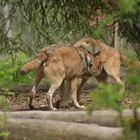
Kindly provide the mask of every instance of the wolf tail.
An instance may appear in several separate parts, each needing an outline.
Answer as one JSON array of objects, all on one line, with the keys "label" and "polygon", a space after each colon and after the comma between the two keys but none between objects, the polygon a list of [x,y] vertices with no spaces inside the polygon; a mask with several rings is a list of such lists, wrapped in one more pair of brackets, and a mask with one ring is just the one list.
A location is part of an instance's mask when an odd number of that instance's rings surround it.
[{"label": "wolf tail", "polygon": [[47,61],[48,57],[48,54],[45,52],[41,51],[35,58],[29,61],[23,65],[22,66],[20,69],[20,74],[26,74],[30,72],[30,71],[37,70],[42,64],[43,66],[44,61]]},{"label": "wolf tail", "polygon": [[128,57],[125,55],[120,53],[120,57],[121,63],[123,63],[124,64],[128,62]]},{"label": "wolf tail", "polygon": [[49,54],[51,54],[54,50],[56,48],[61,47],[61,46],[54,44],[52,45],[51,45],[40,50],[40,51],[35,58],[29,61],[20,68],[20,73],[22,74],[26,74],[31,71],[34,70],[38,69],[41,65],[42,66],[45,61],[47,61],[47,60],[49,56]]}]

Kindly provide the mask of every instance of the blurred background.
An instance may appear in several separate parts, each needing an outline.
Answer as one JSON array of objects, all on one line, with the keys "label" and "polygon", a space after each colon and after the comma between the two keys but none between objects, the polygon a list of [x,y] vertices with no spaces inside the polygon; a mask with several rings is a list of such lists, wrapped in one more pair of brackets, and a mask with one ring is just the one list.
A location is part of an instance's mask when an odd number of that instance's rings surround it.
[{"label": "blurred background", "polygon": [[67,43],[72,44],[82,37],[86,36],[90,36],[96,39],[100,39],[109,45],[118,49],[122,52],[137,59],[140,59],[140,0],[75,0],[1,0],[0,3],[0,69],[0,88],[6,88],[10,86],[16,85],[20,85],[23,83],[29,84],[32,80],[32,76],[30,75],[21,78],[18,74],[18,69],[20,65],[24,63],[28,60],[32,58],[41,48],[50,44],[61,43]]}]

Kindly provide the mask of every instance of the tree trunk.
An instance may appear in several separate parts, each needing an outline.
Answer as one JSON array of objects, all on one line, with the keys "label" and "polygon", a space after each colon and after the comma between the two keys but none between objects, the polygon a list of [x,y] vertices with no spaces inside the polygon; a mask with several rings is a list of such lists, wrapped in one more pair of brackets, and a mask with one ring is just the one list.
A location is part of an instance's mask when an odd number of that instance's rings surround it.
[{"label": "tree trunk", "polygon": [[9,7],[7,3],[6,3],[3,8],[3,14],[6,22],[5,23],[5,32],[7,35],[8,40],[9,38],[9,45],[11,48],[11,44],[12,45],[10,40],[12,37],[12,33],[11,24],[11,20],[9,18]]},{"label": "tree trunk", "polygon": [[118,22],[116,22],[114,28],[114,48],[118,49]]},{"label": "tree trunk", "polygon": [[[89,117],[86,112],[82,111],[74,112],[64,112],[58,111],[60,112],[46,111],[29,111],[11,112],[7,113],[10,114],[11,118],[24,119],[31,119],[48,120],[63,121],[67,122],[84,123],[89,123],[87,124],[95,123],[99,125],[105,126],[109,126],[114,127],[118,126],[119,122],[118,116],[119,116],[118,112],[117,111],[109,110],[103,110],[99,111],[94,111]],[[132,120],[136,119],[134,117],[133,110],[124,110],[122,113],[122,117],[126,120]],[[140,121],[140,109],[138,109],[138,118]],[[4,112],[0,112],[0,115],[4,114],[2,113]]]},{"label": "tree trunk", "polygon": [[137,43],[138,51],[138,59],[140,62],[140,44]]},{"label": "tree trunk", "polygon": [[8,140],[19,140],[23,139],[32,140],[74,140],[118,140],[123,137],[123,132],[121,128],[106,127],[95,125],[97,124],[91,124],[93,125],[75,123],[67,122],[63,122],[46,120],[26,119],[9,119],[7,123],[7,129],[10,133]]}]

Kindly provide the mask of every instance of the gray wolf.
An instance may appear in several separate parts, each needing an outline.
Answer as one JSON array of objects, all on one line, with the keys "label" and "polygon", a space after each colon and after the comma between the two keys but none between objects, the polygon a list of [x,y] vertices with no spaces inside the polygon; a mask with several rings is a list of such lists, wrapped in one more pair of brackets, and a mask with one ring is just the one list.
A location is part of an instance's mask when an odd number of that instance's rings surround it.
[{"label": "gray wolf", "polygon": [[[100,82],[106,82],[106,81],[109,76],[113,78],[116,82],[122,86],[121,91],[122,93],[124,90],[124,83],[120,78],[120,67],[121,63],[123,63],[127,62],[127,57],[119,52],[119,51],[114,48],[111,47],[106,44],[102,41],[100,40],[96,40],[92,38],[89,37],[83,38],[76,42],[73,46],[76,47],[84,46],[85,48],[93,46],[93,45],[100,48],[100,52],[96,56],[94,59],[95,62],[98,67],[99,65],[100,70],[100,74],[94,77]],[[78,99],[80,95],[80,90],[78,93]],[[103,62],[105,63],[100,63]]]},{"label": "gray wolf", "polygon": [[[94,45],[90,47],[86,48],[81,46],[76,48],[70,47],[67,45],[59,45],[62,47],[56,47],[53,51],[53,53],[47,53],[45,48],[44,50],[39,53],[37,57],[28,63],[27,63],[21,67],[20,72],[23,74],[25,74],[31,70],[30,64],[36,63],[37,61],[37,65],[33,66],[36,71],[36,82],[34,87],[33,88],[35,91],[35,87],[46,74],[51,83],[51,87],[46,95],[46,99],[50,110],[55,110],[57,109],[53,107],[52,102],[52,97],[57,88],[61,87],[60,88],[63,93],[63,88],[64,80],[68,80],[70,84],[70,88],[74,105],[78,108],[85,109],[85,107],[80,105],[77,100],[77,82],[78,78],[86,79],[85,77],[93,76],[94,75],[98,75],[98,69],[96,69],[96,65],[94,62],[94,58],[93,56],[97,54],[100,50],[95,46]],[[32,103],[33,97],[30,99],[30,105],[32,105]],[[30,69],[26,68],[29,64]],[[83,85],[84,81],[80,84]],[[33,96],[35,92],[33,91]]]}]

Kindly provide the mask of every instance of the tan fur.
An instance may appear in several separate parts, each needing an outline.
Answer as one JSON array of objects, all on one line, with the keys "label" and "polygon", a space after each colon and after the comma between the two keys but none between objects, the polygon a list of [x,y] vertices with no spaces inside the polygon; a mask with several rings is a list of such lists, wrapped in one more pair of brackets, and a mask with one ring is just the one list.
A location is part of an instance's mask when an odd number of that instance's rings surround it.
[{"label": "tan fur", "polygon": [[66,45],[59,45],[53,44],[55,45],[51,45],[40,50],[34,59],[31,60],[27,62],[23,65],[22,66],[20,69],[20,71],[26,72],[25,73],[25,74],[33,70],[39,71],[41,65],[46,59],[47,61],[47,59],[52,52],[56,49],[56,48],[61,47]]},{"label": "tan fur", "polygon": [[[36,93],[36,89],[38,85],[44,76],[43,62],[48,59],[49,55],[51,55],[53,51],[57,48],[62,47],[66,47],[66,46],[69,47],[67,45],[65,46],[65,44],[61,45],[57,45],[55,44],[53,45],[52,45],[45,47],[39,51],[35,58],[27,62],[23,65],[22,66],[20,69],[20,73],[25,74],[26,74],[31,71],[35,71],[35,78],[34,85],[31,91],[32,91],[32,94],[30,98],[29,106],[30,108],[34,108],[33,103],[33,101],[35,97]],[[64,88],[64,83],[62,83],[62,87],[61,85],[60,89],[62,93],[63,98],[65,94],[64,91],[63,86]]]},{"label": "tan fur", "polygon": [[122,54],[120,54],[120,59],[122,63],[123,64],[128,63],[128,57]]},{"label": "tan fur", "polygon": [[[84,76],[95,75],[96,75],[96,68],[92,56],[86,53],[86,56],[89,57],[92,62],[93,66],[91,67],[89,71],[86,71],[88,70],[84,68],[83,61],[81,61],[81,58],[79,54],[82,50],[85,54],[84,49],[80,48],[74,49],[76,48],[64,47],[60,47],[62,48],[57,48],[49,57],[46,63],[44,63],[44,72],[47,76],[51,83],[51,86],[47,94],[46,95],[49,106],[49,107],[51,110],[55,110],[55,109],[52,104],[52,98],[53,94],[57,88],[61,86],[62,82],[65,80],[69,80],[70,84],[70,88],[73,101],[75,106],[78,108],[84,109],[86,107],[79,105],[79,103],[77,101],[77,86],[76,88],[78,78],[80,78]],[[90,71],[92,68],[92,73],[90,73]]]},{"label": "tan fur", "polygon": [[[98,64],[95,64],[97,65],[102,69],[100,75],[96,76],[97,80],[100,81],[106,82],[107,77],[110,76],[118,83],[121,85],[122,85],[122,93],[124,90],[124,84],[120,79],[120,69],[121,61],[125,61],[126,60],[126,56],[124,59],[124,56],[119,53],[119,51],[114,48],[110,47],[100,40],[96,40],[91,38],[83,38],[78,41],[78,42],[74,44],[74,47],[84,46],[86,47],[90,46],[90,47],[94,44],[100,48],[100,53],[96,56],[95,57],[95,62],[98,63]],[[99,59],[100,59],[99,63],[97,61]],[[99,64],[101,62],[105,62],[100,64]]]},{"label": "tan fur", "polygon": [[[108,76],[111,76],[117,82],[122,85],[122,92],[124,89],[124,85],[122,81],[120,79],[120,63],[122,62],[126,62],[127,60],[127,58],[123,55],[119,53],[120,52],[115,49],[110,47],[101,41],[90,38],[84,38],[80,40],[75,44],[74,45],[75,48],[82,48],[86,49],[87,47],[87,51],[91,51],[90,52],[95,59],[91,62],[93,66],[90,68],[89,69],[90,73],[79,74],[78,70],[79,71],[81,70],[77,69],[83,65],[83,62],[82,65],[78,65],[78,59],[73,57],[73,52],[69,51],[66,53],[65,51],[68,49],[64,48],[59,50],[54,53],[54,49],[52,52],[51,50],[51,55],[47,56],[47,58],[49,58],[46,64],[46,67],[48,64],[51,70],[45,70],[47,75],[51,75],[50,77],[51,81],[53,81],[53,77],[57,77],[56,72],[57,70],[52,71],[52,69],[58,69],[58,71],[62,71],[63,63],[67,65],[64,66],[66,66],[63,73],[65,73],[63,79],[68,79],[70,83],[71,81],[71,77],[75,75],[76,75],[76,79],[78,77],[82,78],[82,82],[81,83],[78,90],[78,100],[84,85],[86,85],[85,84],[89,77],[94,75],[98,81],[101,81],[106,82]],[[36,70],[36,75],[37,79],[35,83],[38,83],[34,85],[37,85],[44,76],[44,72],[39,72],[42,71],[43,67],[41,67]],[[59,82],[63,84],[61,86],[59,85],[62,92],[62,98],[64,94],[64,87],[63,83],[65,82]],[[52,95],[48,97],[50,106],[50,108],[54,109],[53,108],[51,104]],[[50,54],[50,51],[49,53],[46,47],[41,53],[44,53],[44,50],[47,55]],[[81,108],[78,103],[76,106]],[[76,98],[74,93],[73,97],[74,96],[73,98]],[[67,59],[67,55],[69,58],[71,59]],[[34,90],[36,88],[33,88],[33,92]],[[66,61],[71,60],[68,62]],[[75,61],[76,63],[76,64],[74,63]],[[78,68],[76,67],[77,65],[78,67]],[[31,102],[32,104],[32,99]],[[71,72],[72,70],[72,74]],[[76,74],[77,72],[77,76]]]},{"label": "tan fur", "polygon": [[[64,80],[69,80],[70,84],[71,94],[72,92],[72,98],[76,107],[79,108],[85,108],[84,106],[80,106],[78,102],[77,101],[77,94],[76,96],[77,91],[76,88],[77,78],[86,77],[90,76],[95,74],[96,76],[98,70],[96,68],[94,63],[93,58],[85,49],[80,47],[78,48],[65,47],[61,46],[63,47],[57,48],[52,52],[54,53],[49,54],[49,57],[48,57],[46,62],[44,62],[43,67],[44,72],[39,72],[42,71],[42,67],[41,67],[38,69],[37,70],[37,85],[45,74],[49,79],[51,83],[51,86],[47,94],[46,95],[50,110],[55,110],[55,109],[52,104],[52,98],[53,94],[57,88],[61,86],[63,87]],[[87,61],[91,63],[92,65],[92,66],[85,68],[85,63],[81,57],[81,56],[83,56],[87,58]],[[35,86],[33,89],[33,95],[34,97],[35,90]],[[30,103],[31,106],[32,102],[33,98],[31,98]],[[94,46],[93,48],[93,55],[94,53]]]},{"label": "tan fur", "polygon": [[140,62],[138,61],[136,62],[135,62],[131,64],[129,64],[130,69],[131,68],[140,69]]}]

